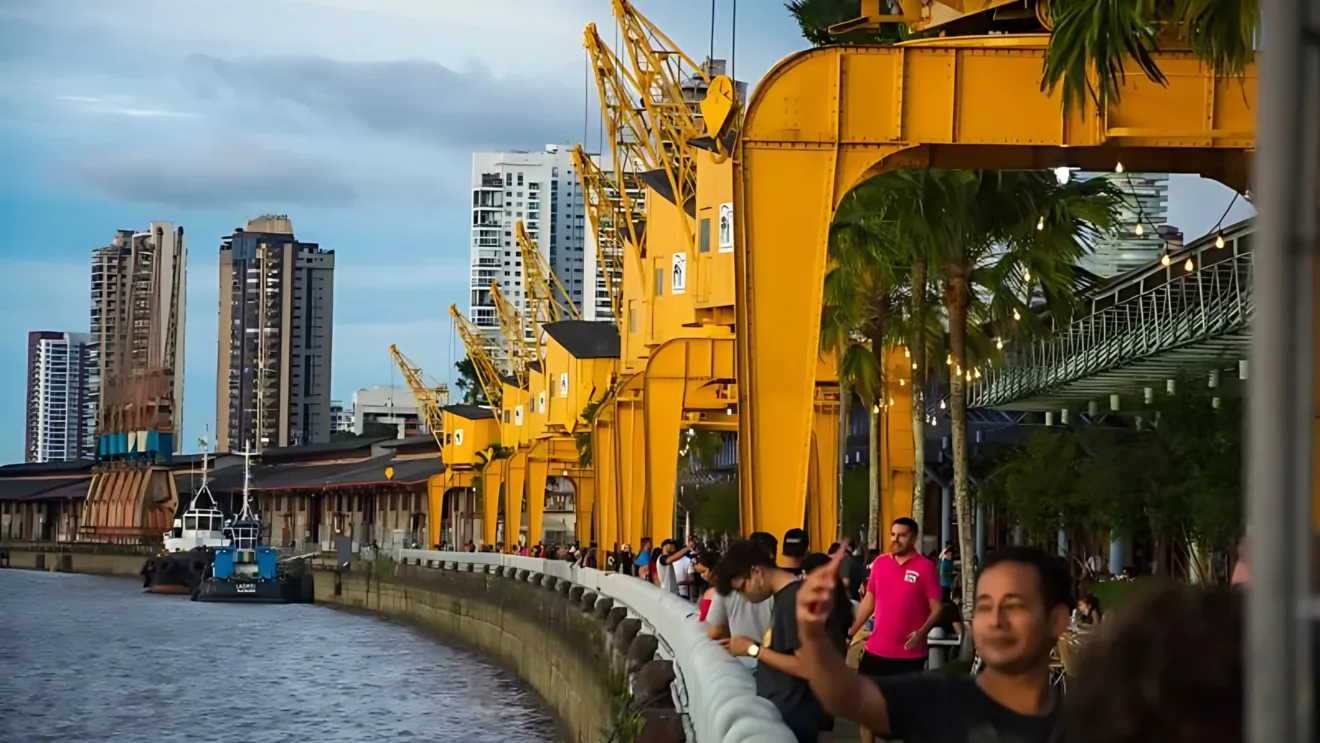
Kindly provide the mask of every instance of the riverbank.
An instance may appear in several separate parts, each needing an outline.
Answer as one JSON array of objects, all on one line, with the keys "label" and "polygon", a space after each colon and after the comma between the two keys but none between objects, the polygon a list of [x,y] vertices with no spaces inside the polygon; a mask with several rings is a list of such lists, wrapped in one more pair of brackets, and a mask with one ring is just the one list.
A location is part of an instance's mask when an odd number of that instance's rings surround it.
[{"label": "riverbank", "polygon": [[472,646],[518,675],[555,711],[566,738],[577,743],[596,743],[614,726],[613,711],[619,706],[611,681],[607,633],[599,620],[571,605],[567,596],[540,586],[483,573],[446,571],[403,565],[382,570],[364,562],[339,573],[325,566],[314,571],[317,603],[373,612],[417,626],[445,641]]},{"label": "riverbank", "polygon": [[141,575],[141,570],[147,557],[137,548],[108,545],[91,545],[75,547],[71,545],[26,545],[21,544],[0,544],[0,569],[6,568],[125,577],[136,577]]}]

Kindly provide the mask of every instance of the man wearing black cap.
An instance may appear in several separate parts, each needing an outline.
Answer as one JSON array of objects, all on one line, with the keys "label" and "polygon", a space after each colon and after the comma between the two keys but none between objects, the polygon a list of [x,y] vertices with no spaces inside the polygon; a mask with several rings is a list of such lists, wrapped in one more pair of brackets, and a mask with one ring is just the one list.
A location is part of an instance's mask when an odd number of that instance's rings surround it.
[{"label": "man wearing black cap", "polygon": [[787,530],[782,541],[781,556],[779,566],[797,577],[801,577],[803,573],[802,562],[807,555],[809,546],[808,537],[805,531],[798,528]]}]

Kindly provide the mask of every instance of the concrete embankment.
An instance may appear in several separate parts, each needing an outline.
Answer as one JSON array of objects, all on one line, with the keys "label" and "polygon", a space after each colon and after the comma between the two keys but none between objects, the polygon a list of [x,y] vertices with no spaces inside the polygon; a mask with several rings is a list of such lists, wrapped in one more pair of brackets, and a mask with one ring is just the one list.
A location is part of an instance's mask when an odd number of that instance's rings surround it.
[{"label": "concrete embankment", "polygon": [[614,724],[607,632],[595,616],[571,605],[568,596],[537,585],[489,574],[406,566],[377,571],[364,563],[340,573],[325,569],[315,571],[316,602],[373,611],[416,625],[444,639],[470,645],[512,670],[555,710],[570,739],[579,743],[597,743]]},{"label": "concrete embankment", "polygon": [[146,559],[146,555],[115,551],[111,549],[74,551],[28,547],[10,547],[0,544],[0,568],[7,568],[79,573],[112,576],[138,576]]}]

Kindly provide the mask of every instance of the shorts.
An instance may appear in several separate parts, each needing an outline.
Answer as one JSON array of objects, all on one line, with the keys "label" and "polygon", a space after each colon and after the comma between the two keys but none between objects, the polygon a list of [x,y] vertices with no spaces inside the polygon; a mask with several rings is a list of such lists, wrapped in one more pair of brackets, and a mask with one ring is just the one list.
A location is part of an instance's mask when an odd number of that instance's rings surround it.
[{"label": "shorts", "polygon": [[927,663],[927,658],[890,658],[878,656],[864,651],[858,666],[858,673],[874,679],[907,674],[920,673],[924,671]]}]

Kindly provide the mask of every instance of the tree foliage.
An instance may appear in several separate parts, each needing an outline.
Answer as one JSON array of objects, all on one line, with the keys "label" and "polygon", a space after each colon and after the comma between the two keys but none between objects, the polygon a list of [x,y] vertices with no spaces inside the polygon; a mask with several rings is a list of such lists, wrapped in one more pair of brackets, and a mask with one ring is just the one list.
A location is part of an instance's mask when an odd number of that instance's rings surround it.
[{"label": "tree foliage", "polygon": [[1238,397],[1223,397],[1214,405],[1214,392],[1193,381],[1180,379],[1175,394],[1158,396],[1142,415],[1143,427],[1116,429],[1095,428],[1040,431],[1028,439],[982,487],[982,496],[1021,527],[1026,538],[1039,543],[1052,543],[1059,529],[1078,536],[1102,534],[1112,529],[1125,537],[1198,544],[1211,550],[1230,550],[1242,526],[1241,454],[1243,405]]},{"label": "tree foliage", "polygon": [[469,404],[486,404],[485,392],[480,385],[474,362],[469,358],[465,357],[454,364],[458,374],[455,385],[463,394],[463,402]]}]

